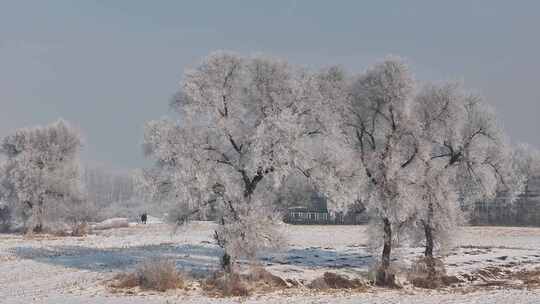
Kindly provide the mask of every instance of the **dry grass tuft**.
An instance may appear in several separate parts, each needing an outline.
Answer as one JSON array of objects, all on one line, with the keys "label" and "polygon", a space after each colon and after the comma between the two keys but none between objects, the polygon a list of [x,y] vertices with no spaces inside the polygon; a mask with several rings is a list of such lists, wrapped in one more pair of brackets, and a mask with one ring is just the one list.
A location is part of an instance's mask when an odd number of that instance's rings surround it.
[{"label": "dry grass tuft", "polygon": [[90,226],[85,222],[84,222],[74,225],[73,230],[72,228],[71,236],[75,236],[80,237],[88,235]]},{"label": "dry grass tuft", "polygon": [[177,271],[175,262],[173,260],[163,259],[160,260],[151,260],[143,262],[137,266],[137,270],[133,273],[121,274],[116,276],[112,285],[115,288],[131,288],[139,286],[143,289],[162,291],[162,292],[171,289],[184,288],[184,277]]},{"label": "dry grass tuft", "polygon": [[257,289],[262,289],[266,288],[271,289],[280,289],[292,287],[290,286],[292,285],[280,277],[273,274],[261,267],[254,267],[246,276],[247,280],[256,284]]},{"label": "dry grass tuft", "polygon": [[139,277],[141,288],[163,291],[170,289],[183,288],[184,284],[183,278],[176,268],[176,263],[172,260],[163,259],[161,260],[150,260],[139,265],[137,269],[137,276]]},{"label": "dry grass tuft", "polygon": [[455,276],[448,276],[442,259],[422,257],[415,262],[407,276],[409,281],[416,287],[428,289],[435,289],[462,283],[463,281]]},{"label": "dry grass tuft", "polygon": [[529,288],[536,288],[540,287],[540,268],[535,269],[527,271],[521,271],[516,273],[515,276],[517,278],[523,282],[523,284]]},{"label": "dry grass tuft", "polygon": [[120,273],[113,278],[114,282],[111,286],[115,288],[132,288],[136,287],[140,285],[140,281],[138,276],[134,273]]},{"label": "dry grass tuft", "polygon": [[250,295],[251,291],[248,285],[245,281],[240,274],[235,273],[231,273],[217,272],[210,278],[204,281],[202,285],[203,289],[208,293],[213,296],[222,296],[226,297],[237,296],[244,297]]},{"label": "dry grass tuft", "polygon": [[336,289],[363,289],[368,286],[362,281],[358,279],[350,279],[344,276],[335,273],[325,272],[323,276],[312,281],[308,286],[308,288],[313,289],[321,290]]},{"label": "dry grass tuft", "polygon": [[293,287],[294,285],[260,267],[254,267],[248,272],[243,274],[237,273],[231,273],[217,272],[210,278],[204,281],[202,285],[204,290],[212,296],[225,296],[223,297],[238,296],[243,297],[248,296],[256,292],[262,293],[275,291]]}]

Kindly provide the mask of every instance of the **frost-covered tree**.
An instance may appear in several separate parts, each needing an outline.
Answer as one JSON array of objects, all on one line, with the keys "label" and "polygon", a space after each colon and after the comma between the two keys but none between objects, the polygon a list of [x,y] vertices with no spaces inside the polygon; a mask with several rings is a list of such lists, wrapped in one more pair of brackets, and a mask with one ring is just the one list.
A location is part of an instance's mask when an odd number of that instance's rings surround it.
[{"label": "frost-covered tree", "polygon": [[415,184],[417,173],[415,163],[418,150],[418,144],[414,129],[416,124],[411,112],[415,83],[407,65],[398,59],[390,58],[370,69],[353,83],[348,105],[350,114],[347,120],[349,137],[358,154],[358,160],[362,165],[365,176],[367,196],[364,200],[375,218],[375,225],[379,226],[382,233],[382,250],[381,263],[377,276],[377,283],[385,285],[393,282],[392,275],[389,271],[393,243],[401,226],[410,221],[415,204],[419,199]]},{"label": "frost-covered tree", "polygon": [[530,184],[534,178],[540,176],[540,151],[532,146],[525,144],[519,144],[512,152],[512,165],[513,171],[523,178],[523,182],[524,188],[522,192],[526,197],[529,192],[529,188]]},{"label": "frost-covered tree", "polygon": [[399,232],[403,226],[412,220],[415,210],[414,206],[420,198],[416,189],[418,142],[415,131],[416,123],[411,109],[414,98],[415,81],[407,65],[398,58],[388,58],[354,79],[348,78],[341,69],[335,67],[322,72],[318,78],[322,105],[317,109],[325,126],[324,133],[318,141],[305,146],[312,155],[304,159],[301,167],[322,188],[329,199],[331,208],[346,208],[360,201],[366,206],[372,218],[371,223],[374,227],[373,242],[374,247],[382,250],[381,259],[377,272],[377,283],[382,285],[393,284],[393,276],[390,269],[392,248],[398,240]]},{"label": "frost-covered tree", "polygon": [[1,139],[0,152],[7,158],[3,167],[3,177],[2,184],[4,196],[9,203],[25,221],[25,228],[39,233],[44,227],[45,214],[49,208],[55,208],[62,204],[68,204],[81,201],[81,194],[79,170],[79,154],[81,146],[81,138],[78,132],[64,121],[60,120],[52,124],[42,127],[27,128],[16,130],[13,134]]},{"label": "frost-covered tree", "polygon": [[[433,259],[434,249],[448,247],[462,216],[462,209],[466,209],[479,200],[486,200],[494,197],[503,187],[512,201],[522,188],[522,179],[520,174],[511,168],[511,150],[505,139],[503,131],[497,122],[494,112],[485,104],[479,96],[465,92],[458,84],[451,83],[439,85],[426,85],[416,97],[414,108],[419,124],[417,137],[421,143],[420,164],[423,177],[420,182],[421,202],[418,206],[417,218],[420,230],[424,236],[425,244],[425,255],[429,262]],[[434,263],[429,263],[432,269]]]},{"label": "frost-covered tree", "polygon": [[520,175],[509,166],[510,149],[493,113],[478,96],[465,93],[458,85],[427,86],[419,92],[415,92],[416,84],[407,66],[400,59],[390,58],[357,77],[347,77],[341,69],[333,67],[318,75],[321,102],[315,104],[325,127],[324,131],[316,141],[306,144],[307,157],[302,158],[302,167],[308,176],[324,189],[333,208],[346,208],[359,201],[366,205],[372,219],[370,232],[374,247],[383,249],[376,283],[383,284],[393,283],[390,268],[392,247],[398,243],[401,234],[412,227],[415,232],[421,231],[426,244],[425,256],[432,258],[434,249],[448,244],[452,233],[462,217],[461,208],[479,200],[492,197],[503,188],[515,197],[523,183]]},{"label": "frost-covered tree", "polygon": [[130,200],[135,194],[135,184],[130,172],[113,171],[103,166],[91,166],[85,165],[81,171],[81,179],[87,193],[87,200],[94,202],[101,208],[106,207],[116,202],[125,201]]},{"label": "frost-covered tree", "polygon": [[5,162],[2,156],[0,154],[0,232],[6,231],[10,229],[12,218],[12,210],[11,206],[7,204],[7,199],[9,196],[9,185],[6,178]]},{"label": "frost-covered tree", "polygon": [[136,184],[133,173],[113,170],[100,165],[85,165],[81,172],[81,177],[86,197],[86,206],[88,211],[96,210],[94,215],[98,221],[113,217],[127,217],[134,220],[139,219],[141,214],[145,212],[154,212],[157,208],[147,208],[155,206],[150,206],[140,197],[136,194]]},{"label": "frost-covered tree", "polygon": [[262,249],[280,245],[283,239],[277,225],[279,218],[272,207],[272,193],[294,167],[297,141],[312,132],[307,106],[315,91],[309,87],[314,84],[311,76],[301,70],[293,68],[283,61],[261,57],[248,58],[224,52],[210,54],[196,69],[186,71],[181,86],[171,105],[179,115],[178,121],[164,119],[150,122],[145,127],[144,144],[146,154],[156,161],[156,168],[141,172],[144,189],[161,199],[168,199],[176,202],[175,222],[183,223],[192,215],[212,206],[218,214],[215,240],[224,250],[222,264],[226,270],[230,270],[231,263],[241,257],[252,258]]}]

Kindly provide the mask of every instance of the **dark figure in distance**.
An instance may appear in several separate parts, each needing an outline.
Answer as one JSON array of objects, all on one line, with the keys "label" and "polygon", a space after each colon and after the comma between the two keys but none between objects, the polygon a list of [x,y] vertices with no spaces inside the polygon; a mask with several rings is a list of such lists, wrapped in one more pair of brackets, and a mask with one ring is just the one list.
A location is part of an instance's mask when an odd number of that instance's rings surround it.
[{"label": "dark figure in distance", "polygon": [[147,220],[147,213],[143,213],[141,216],[141,222],[144,224],[146,224]]}]

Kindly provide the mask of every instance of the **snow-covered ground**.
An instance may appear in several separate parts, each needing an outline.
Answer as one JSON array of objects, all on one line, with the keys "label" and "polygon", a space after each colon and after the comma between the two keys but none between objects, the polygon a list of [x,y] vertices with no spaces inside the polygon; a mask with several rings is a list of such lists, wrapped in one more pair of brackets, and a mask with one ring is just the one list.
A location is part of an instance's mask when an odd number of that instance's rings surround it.
[{"label": "snow-covered ground", "polygon": [[[0,235],[0,303],[239,303],[457,303],[540,303],[540,290],[508,287],[460,288],[437,291],[428,291],[407,286],[400,291],[372,288],[365,292],[344,292],[322,293],[304,289],[292,289],[265,295],[256,295],[246,299],[232,298],[217,299],[204,296],[200,290],[138,293],[132,294],[113,292],[106,284],[116,273],[131,270],[140,261],[155,257],[170,257],[176,259],[180,267],[194,275],[216,269],[220,252],[211,242],[212,224],[197,222],[175,233],[168,226],[159,223],[100,231],[86,237],[58,237],[48,236],[27,238],[19,235]],[[261,263],[270,271],[282,277],[308,282],[328,271],[343,273],[352,276],[365,275],[374,259],[366,248],[367,240],[366,228],[362,226],[286,226],[290,246],[282,252],[269,254],[261,258]],[[514,270],[540,266],[540,228],[466,227],[459,233],[458,245],[445,260],[450,275],[466,275],[490,266]],[[404,248],[399,251],[403,266],[421,254],[422,248]]]}]

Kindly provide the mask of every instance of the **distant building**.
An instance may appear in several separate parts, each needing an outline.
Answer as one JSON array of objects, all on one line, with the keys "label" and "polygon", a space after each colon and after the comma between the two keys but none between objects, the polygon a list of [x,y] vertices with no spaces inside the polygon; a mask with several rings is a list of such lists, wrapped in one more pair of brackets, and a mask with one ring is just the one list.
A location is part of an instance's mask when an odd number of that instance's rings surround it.
[{"label": "distant building", "polygon": [[299,206],[289,208],[285,220],[285,222],[292,224],[327,224],[329,220],[329,214],[327,210],[316,209],[308,207]]},{"label": "distant building", "polygon": [[314,193],[311,198],[311,203],[307,206],[296,206],[288,208],[284,221],[289,224],[310,225],[350,225],[363,224],[367,223],[368,219],[363,205],[359,203],[348,212],[344,214],[342,213],[330,213],[327,208],[327,198],[317,193]]}]

